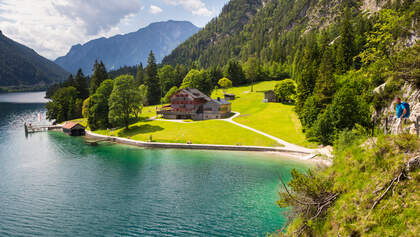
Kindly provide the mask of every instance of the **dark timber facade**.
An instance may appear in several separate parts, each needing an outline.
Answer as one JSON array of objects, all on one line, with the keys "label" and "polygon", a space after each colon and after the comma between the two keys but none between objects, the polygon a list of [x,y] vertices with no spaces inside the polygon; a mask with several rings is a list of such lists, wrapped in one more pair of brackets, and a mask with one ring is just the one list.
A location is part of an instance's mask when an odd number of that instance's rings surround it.
[{"label": "dark timber facade", "polygon": [[66,122],[63,126],[62,128],[64,133],[65,133],[71,136],[84,136],[85,134],[85,127],[78,123],[72,122]]}]

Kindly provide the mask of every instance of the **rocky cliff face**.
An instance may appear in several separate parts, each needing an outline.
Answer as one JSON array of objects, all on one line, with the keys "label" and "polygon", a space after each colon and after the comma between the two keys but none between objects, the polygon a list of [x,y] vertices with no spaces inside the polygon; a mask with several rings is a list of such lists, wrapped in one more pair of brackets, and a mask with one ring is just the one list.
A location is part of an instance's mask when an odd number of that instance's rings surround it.
[{"label": "rocky cliff face", "polygon": [[[404,128],[413,134],[416,134],[416,127],[415,125],[418,117],[420,120],[420,89],[409,83],[405,83],[401,90],[402,94],[401,95],[402,100],[410,104],[411,111],[408,125]],[[386,117],[388,120],[388,129],[392,134],[396,134],[398,126],[398,120],[396,116],[395,107],[395,103],[393,102],[388,106],[377,112],[376,110],[375,117],[381,118],[381,125],[383,128],[385,119]],[[375,93],[381,93],[385,84],[375,89]]]}]

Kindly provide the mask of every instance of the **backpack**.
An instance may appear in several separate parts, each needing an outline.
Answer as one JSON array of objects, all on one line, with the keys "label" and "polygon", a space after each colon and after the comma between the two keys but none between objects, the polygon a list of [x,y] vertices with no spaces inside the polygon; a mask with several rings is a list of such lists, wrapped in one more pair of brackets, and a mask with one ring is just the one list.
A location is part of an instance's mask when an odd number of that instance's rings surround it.
[{"label": "backpack", "polygon": [[407,111],[406,115],[404,116],[409,117],[410,115],[410,105],[408,103],[404,102],[402,102],[402,104]]}]

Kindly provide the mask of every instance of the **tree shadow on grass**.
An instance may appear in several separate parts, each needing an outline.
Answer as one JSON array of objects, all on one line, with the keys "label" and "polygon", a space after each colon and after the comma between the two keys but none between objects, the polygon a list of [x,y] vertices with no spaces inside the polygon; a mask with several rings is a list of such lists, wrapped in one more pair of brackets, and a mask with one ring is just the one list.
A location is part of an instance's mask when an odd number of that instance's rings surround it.
[{"label": "tree shadow on grass", "polygon": [[288,105],[295,106],[296,105],[295,101],[289,100],[291,101],[288,101],[278,102],[284,105]]},{"label": "tree shadow on grass", "polygon": [[149,118],[150,117],[144,116],[138,116],[140,117],[135,118],[137,117],[131,117],[130,120],[130,124],[134,124],[134,123],[147,121]]},{"label": "tree shadow on grass", "polygon": [[145,124],[140,126],[134,125],[136,126],[131,126],[128,130],[124,128],[119,132],[119,136],[127,137],[130,136],[134,136],[139,134],[143,134],[156,132],[164,130],[164,128],[159,126],[154,126],[149,124]]}]

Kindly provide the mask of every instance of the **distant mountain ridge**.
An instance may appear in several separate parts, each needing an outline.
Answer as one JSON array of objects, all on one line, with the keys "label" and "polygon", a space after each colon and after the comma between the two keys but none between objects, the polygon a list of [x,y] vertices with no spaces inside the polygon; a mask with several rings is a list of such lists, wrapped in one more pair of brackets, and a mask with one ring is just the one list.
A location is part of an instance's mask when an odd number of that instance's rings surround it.
[{"label": "distant mountain ridge", "polygon": [[158,62],[159,62],[175,48],[187,39],[192,35],[199,31],[200,28],[187,21],[171,21],[153,23],[144,28],[139,29],[138,31],[122,35],[118,35],[108,38],[101,38],[90,41],[82,45],[74,45],[65,56],[57,58],[55,62],[74,74],[80,67],[87,74],[91,74],[93,65],[95,60],[102,60],[106,66],[108,70],[117,69],[122,66],[129,66],[136,65],[140,63],[146,64],[149,51],[153,51]]},{"label": "distant mountain ridge", "polygon": [[28,47],[18,43],[7,37],[0,31],[0,87],[7,87],[24,88],[36,87],[41,88],[57,82],[65,80],[69,73],[53,62],[41,56],[32,49]]}]

